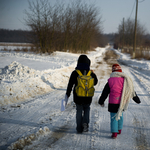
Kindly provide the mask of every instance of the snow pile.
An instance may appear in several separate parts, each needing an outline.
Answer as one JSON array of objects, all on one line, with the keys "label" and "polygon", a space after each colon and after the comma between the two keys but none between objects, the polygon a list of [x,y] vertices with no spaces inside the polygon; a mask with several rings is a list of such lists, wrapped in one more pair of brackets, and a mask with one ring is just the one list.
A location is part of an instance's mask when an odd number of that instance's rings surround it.
[{"label": "snow pile", "polygon": [[8,80],[12,82],[16,82],[17,80],[21,80],[25,79],[25,80],[29,78],[35,77],[39,77],[37,76],[41,73],[39,71],[35,71],[35,70],[30,68],[26,66],[24,66],[15,61],[13,62],[8,66],[7,66],[3,69],[1,69],[1,71],[3,74],[2,73],[1,78],[3,78],[3,80]]},{"label": "snow pile", "polygon": [[[43,56],[31,54],[15,53],[1,53],[5,56],[11,58],[12,57],[16,59],[17,57],[21,57],[25,59],[24,62],[28,62],[26,64],[32,67],[36,66],[37,67],[39,62],[41,67],[41,62],[43,63],[43,67],[44,71],[40,66],[41,71],[33,69],[16,61],[14,61],[9,65],[1,69],[0,70],[0,106],[11,104],[18,103],[28,100],[29,100],[39,95],[45,94],[53,90],[53,89],[62,88],[66,87],[71,73],[74,70],[77,63],[77,60],[80,54],[72,54],[64,52],[55,52],[53,55],[49,56]],[[92,51],[87,54],[91,61],[91,65],[95,63],[95,58],[100,56],[105,52],[106,48],[96,48],[95,51]],[[51,68],[45,70],[44,67],[47,68]],[[37,62],[37,64],[34,63]]]},{"label": "snow pile", "polygon": [[120,58],[118,60],[120,63],[125,65],[128,66],[139,69],[145,70],[149,71],[147,70],[150,70],[150,61],[146,60],[148,61],[145,60],[141,61],[143,60],[139,61],[135,59],[131,59],[131,56],[129,54],[125,54],[124,56],[124,54],[119,52],[119,51],[114,49],[119,56],[120,54]]},{"label": "snow pile", "polygon": [[71,71],[75,68],[71,67],[67,67],[59,69],[40,72],[23,65],[19,63],[14,61],[8,66],[0,70],[0,82],[1,80],[0,89],[0,105],[4,105],[21,102],[22,101],[33,98],[36,96],[44,94],[49,92],[56,88],[61,88],[67,85],[67,84]]},{"label": "snow pile", "polygon": [[44,82],[52,88],[55,89],[55,88],[59,88],[66,87],[67,85],[67,83],[69,79],[71,72],[71,70],[75,69],[72,67],[67,67],[69,68],[56,69],[55,71],[51,71],[48,73],[43,74],[41,77],[41,78],[43,81]]},{"label": "snow pile", "polygon": [[28,136],[24,137],[23,137],[19,139],[14,143],[10,144],[12,145],[7,148],[11,150],[18,149],[22,149],[27,145],[32,144],[32,140],[33,141],[36,139],[38,139],[44,136],[45,136],[50,133],[50,131],[48,127],[46,125],[43,129],[41,128],[35,133],[37,134],[32,134]]},{"label": "snow pile", "polygon": [[29,99],[37,95],[40,95],[45,93],[51,91],[51,87],[44,82],[42,81],[40,72],[30,68],[22,65],[17,62],[12,62],[10,65],[0,70],[0,83],[1,81],[0,88],[0,105],[3,105],[15,103]]}]

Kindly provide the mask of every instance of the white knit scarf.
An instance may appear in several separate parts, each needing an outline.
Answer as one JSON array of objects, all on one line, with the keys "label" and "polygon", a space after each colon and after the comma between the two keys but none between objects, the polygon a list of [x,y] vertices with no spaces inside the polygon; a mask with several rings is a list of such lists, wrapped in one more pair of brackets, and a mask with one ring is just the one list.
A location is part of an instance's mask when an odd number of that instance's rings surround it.
[{"label": "white knit scarf", "polygon": [[116,118],[114,119],[119,120],[120,120],[120,116],[122,116],[122,112],[126,110],[127,110],[130,99],[134,97],[135,95],[135,93],[133,83],[131,78],[122,72],[115,72],[111,73],[110,77],[124,77],[124,82],[122,94],[121,100],[118,112],[117,113],[115,116]]}]

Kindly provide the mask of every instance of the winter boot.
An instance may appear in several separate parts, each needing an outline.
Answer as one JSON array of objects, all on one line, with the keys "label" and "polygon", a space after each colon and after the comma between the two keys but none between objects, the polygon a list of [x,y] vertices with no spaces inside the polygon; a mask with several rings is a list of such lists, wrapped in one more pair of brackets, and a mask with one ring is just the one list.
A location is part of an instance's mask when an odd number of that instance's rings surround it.
[{"label": "winter boot", "polygon": [[118,134],[121,134],[121,130],[118,130]]},{"label": "winter boot", "polygon": [[117,137],[117,133],[112,133],[112,136],[110,136],[114,139],[118,138]]},{"label": "winter boot", "polygon": [[83,123],[83,132],[88,132],[88,124],[87,123]]},{"label": "winter boot", "polygon": [[82,131],[77,131],[77,134],[82,134]]}]

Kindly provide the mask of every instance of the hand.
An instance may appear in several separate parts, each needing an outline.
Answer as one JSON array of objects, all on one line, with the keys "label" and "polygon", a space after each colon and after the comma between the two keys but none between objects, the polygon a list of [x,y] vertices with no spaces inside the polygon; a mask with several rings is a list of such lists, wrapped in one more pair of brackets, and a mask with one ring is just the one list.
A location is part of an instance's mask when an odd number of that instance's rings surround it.
[{"label": "hand", "polygon": [[91,69],[90,71],[94,73],[93,69],[92,71]]}]

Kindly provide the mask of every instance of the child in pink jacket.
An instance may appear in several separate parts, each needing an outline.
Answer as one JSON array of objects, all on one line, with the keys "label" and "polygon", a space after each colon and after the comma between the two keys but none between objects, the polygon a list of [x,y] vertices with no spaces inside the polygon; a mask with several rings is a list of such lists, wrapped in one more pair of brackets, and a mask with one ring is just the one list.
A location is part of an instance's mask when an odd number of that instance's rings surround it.
[{"label": "child in pink jacket", "polygon": [[121,132],[123,125],[123,111],[127,109],[129,102],[131,98],[137,103],[139,104],[140,102],[140,100],[134,90],[133,83],[130,77],[123,73],[121,68],[119,64],[114,64],[112,67],[112,72],[108,81],[105,86],[101,95],[98,102],[102,107],[104,106],[104,102],[108,96],[109,94],[109,98],[108,111],[110,112],[111,122],[111,131],[112,135],[111,137],[115,139],[116,137],[117,139],[117,134],[121,134]]}]

